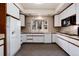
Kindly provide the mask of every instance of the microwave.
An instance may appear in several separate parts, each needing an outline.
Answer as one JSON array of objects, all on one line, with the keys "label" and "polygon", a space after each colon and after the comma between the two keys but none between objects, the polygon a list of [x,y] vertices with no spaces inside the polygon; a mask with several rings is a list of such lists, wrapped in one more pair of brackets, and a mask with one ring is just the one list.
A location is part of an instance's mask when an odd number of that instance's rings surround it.
[{"label": "microwave", "polygon": [[71,25],[76,25],[76,15],[75,15],[68,17],[62,20],[61,19],[62,27],[65,27]]}]

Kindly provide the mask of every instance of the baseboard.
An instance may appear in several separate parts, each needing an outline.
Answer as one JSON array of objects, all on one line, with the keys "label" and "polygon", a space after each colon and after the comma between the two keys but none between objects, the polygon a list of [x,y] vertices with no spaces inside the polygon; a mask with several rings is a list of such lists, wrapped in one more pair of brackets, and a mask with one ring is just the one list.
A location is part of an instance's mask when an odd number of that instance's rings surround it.
[{"label": "baseboard", "polygon": [[55,42],[47,43],[49,42],[24,42],[20,45],[25,44],[57,44]]}]

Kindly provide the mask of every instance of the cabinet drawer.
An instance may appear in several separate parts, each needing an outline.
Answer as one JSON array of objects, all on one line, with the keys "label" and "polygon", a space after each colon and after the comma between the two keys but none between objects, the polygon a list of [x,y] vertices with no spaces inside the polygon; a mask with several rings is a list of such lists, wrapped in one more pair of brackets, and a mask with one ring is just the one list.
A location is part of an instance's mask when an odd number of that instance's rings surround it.
[{"label": "cabinet drawer", "polygon": [[0,47],[0,56],[4,56],[4,45],[3,45],[1,46]]},{"label": "cabinet drawer", "polygon": [[2,40],[0,40],[0,45],[4,44],[4,41]]},{"label": "cabinet drawer", "polygon": [[7,6],[7,14],[8,14],[15,17],[19,19],[19,10],[14,4],[10,3],[8,3]]}]

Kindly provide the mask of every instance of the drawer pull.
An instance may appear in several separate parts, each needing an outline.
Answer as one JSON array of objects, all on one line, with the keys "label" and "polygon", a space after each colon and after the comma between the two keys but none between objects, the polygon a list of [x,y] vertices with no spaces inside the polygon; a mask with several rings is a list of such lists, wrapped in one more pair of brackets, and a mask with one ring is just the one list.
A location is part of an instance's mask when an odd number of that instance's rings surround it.
[{"label": "drawer pull", "polygon": [[34,40],[30,38],[28,39],[26,40]]}]

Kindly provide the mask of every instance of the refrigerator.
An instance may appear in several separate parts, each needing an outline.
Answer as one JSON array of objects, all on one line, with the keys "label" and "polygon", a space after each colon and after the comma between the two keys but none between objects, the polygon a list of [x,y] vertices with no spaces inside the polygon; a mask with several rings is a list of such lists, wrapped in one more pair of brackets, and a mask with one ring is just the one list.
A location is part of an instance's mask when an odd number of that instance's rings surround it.
[{"label": "refrigerator", "polygon": [[7,20],[6,23],[7,21],[6,25],[7,23],[6,28],[6,35],[7,41],[6,39],[7,43],[7,54],[8,56],[12,56],[15,55],[20,48],[21,46],[21,38],[20,40],[21,35],[20,37],[21,31],[21,24],[20,20],[18,20],[14,18],[10,17],[12,16],[7,16]]}]

